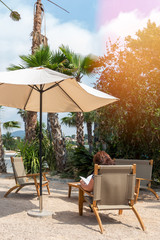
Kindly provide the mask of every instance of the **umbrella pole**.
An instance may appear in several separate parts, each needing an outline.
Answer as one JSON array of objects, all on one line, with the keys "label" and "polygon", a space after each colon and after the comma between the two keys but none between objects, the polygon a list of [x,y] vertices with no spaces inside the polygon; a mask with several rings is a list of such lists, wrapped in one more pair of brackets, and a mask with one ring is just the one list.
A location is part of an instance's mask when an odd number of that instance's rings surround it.
[{"label": "umbrella pole", "polygon": [[40,91],[39,89],[40,97],[40,116],[39,118],[40,122],[40,126],[39,143],[39,154],[40,170],[40,189],[39,206],[39,211],[38,209],[32,210],[30,210],[27,212],[29,216],[36,217],[45,217],[52,216],[52,213],[48,211],[43,210],[42,191],[42,137],[43,139],[42,130],[42,100],[43,92],[42,85],[40,85]]},{"label": "umbrella pole", "polygon": [[41,212],[43,209],[42,194],[42,137],[43,139],[42,132],[42,96],[43,92],[41,88],[40,90],[40,118],[39,116],[40,120],[40,127],[39,142],[39,154],[40,170],[40,191],[39,206]]}]

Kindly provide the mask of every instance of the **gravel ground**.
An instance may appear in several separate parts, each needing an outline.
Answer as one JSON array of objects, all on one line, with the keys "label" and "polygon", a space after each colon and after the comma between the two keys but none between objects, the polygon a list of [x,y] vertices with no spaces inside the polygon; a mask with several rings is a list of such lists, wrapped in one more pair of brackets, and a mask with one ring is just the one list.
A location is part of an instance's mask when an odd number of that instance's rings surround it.
[{"label": "gravel ground", "polygon": [[[160,201],[157,201],[153,194],[147,191],[140,192],[140,196],[136,206],[136,208],[143,220],[146,230],[142,232],[138,221],[132,211],[125,210],[121,216],[119,216],[117,211],[105,211],[100,214],[104,230],[104,234],[101,234],[95,216],[85,204],[83,217],[78,215],[78,191],[73,189],[71,198],[68,198],[68,184],[62,182],[51,180],[50,185],[51,195],[47,195],[47,190],[43,188],[43,203],[44,209],[52,212],[52,216],[44,218],[35,218],[27,215],[27,211],[33,209],[39,209],[39,202],[37,198],[35,188],[34,186],[28,187],[24,187],[18,194],[12,193],[6,198],[3,197],[6,191],[15,184],[14,180],[10,174],[0,174],[0,240],[29,240],[33,239],[38,240],[50,240],[54,239],[61,240],[77,240],[81,239],[90,240],[99,240],[103,239],[108,240],[152,240],[150,239],[159,240],[160,238],[160,229],[159,225],[160,221]],[[156,191],[160,196],[160,189]]]}]

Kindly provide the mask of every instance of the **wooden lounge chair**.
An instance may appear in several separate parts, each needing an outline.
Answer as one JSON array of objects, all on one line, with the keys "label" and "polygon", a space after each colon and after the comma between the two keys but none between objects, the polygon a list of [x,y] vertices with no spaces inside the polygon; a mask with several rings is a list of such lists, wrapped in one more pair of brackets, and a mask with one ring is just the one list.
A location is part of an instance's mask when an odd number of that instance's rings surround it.
[{"label": "wooden lounge chair", "polygon": [[127,165],[136,164],[136,189],[135,187],[136,196],[135,201],[136,203],[139,195],[139,190],[142,189],[146,189],[150,191],[154,194],[158,201],[159,199],[159,197],[157,193],[151,188],[152,176],[153,160],[146,160],[128,159],[115,159],[115,164],[118,165]]},{"label": "wooden lounge chair", "polygon": [[83,215],[83,204],[84,200],[89,203],[97,219],[100,229],[101,233],[103,233],[103,229],[101,220],[99,214],[99,210],[119,210],[119,214],[122,214],[122,211],[130,209],[134,212],[143,230],[145,230],[145,228],[141,218],[138,213],[134,206],[134,191],[135,187],[136,169],[136,165],[128,165],[123,166],[109,165],[99,165],[95,164],[94,173],[94,188],[93,195],[85,191],[79,186],[79,215]]},{"label": "wooden lounge chair", "polygon": [[75,188],[79,188],[80,184],[80,182],[68,182],[68,188],[69,186],[68,191],[68,198],[72,197],[71,196],[71,191],[73,187]]},{"label": "wooden lounge chair", "polygon": [[[13,169],[14,176],[15,178],[16,185],[11,188],[5,193],[4,197],[7,197],[9,193],[11,193],[14,189],[18,189],[16,191],[17,194],[24,186],[35,185],[38,197],[39,195],[40,197],[40,190],[39,192],[40,185],[39,180],[38,182],[37,178],[40,174],[39,173],[33,174],[26,174],[24,167],[23,161],[22,157],[11,157],[11,161]],[[45,186],[47,187],[48,193],[49,195],[50,193],[49,186],[49,182],[46,177],[46,173],[43,173],[42,172],[44,181],[42,181],[42,187]],[[32,181],[28,181],[28,178],[32,178]]]}]

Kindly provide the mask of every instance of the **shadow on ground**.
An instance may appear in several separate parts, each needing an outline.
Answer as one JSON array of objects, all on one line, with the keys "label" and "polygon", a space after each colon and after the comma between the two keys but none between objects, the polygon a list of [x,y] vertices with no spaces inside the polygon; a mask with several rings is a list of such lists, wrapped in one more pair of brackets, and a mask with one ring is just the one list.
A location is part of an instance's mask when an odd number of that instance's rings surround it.
[{"label": "shadow on ground", "polygon": [[34,197],[36,201],[36,197],[37,198],[35,194],[26,193],[18,194],[12,193],[6,198],[4,198],[5,191],[0,191],[0,218],[10,215],[33,209],[36,209],[37,207],[37,205],[32,203],[31,201]]}]

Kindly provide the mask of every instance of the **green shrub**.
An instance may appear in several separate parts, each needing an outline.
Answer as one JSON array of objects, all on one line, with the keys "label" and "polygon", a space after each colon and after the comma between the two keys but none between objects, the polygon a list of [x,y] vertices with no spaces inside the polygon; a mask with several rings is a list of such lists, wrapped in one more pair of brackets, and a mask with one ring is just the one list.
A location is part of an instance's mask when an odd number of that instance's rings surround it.
[{"label": "green shrub", "polygon": [[[93,172],[93,154],[90,154],[88,150],[83,146],[79,146],[79,147],[69,149],[68,154],[69,152],[69,157],[67,161],[67,165],[63,174],[62,177],[71,177],[75,179],[77,181],[80,179],[79,176],[83,176],[86,177]],[[67,149],[68,151],[68,148]]]},{"label": "green shrub", "polygon": [[[21,156],[23,157],[25,169],[26,169],[27,173],[35,173],[39,172],[40,167],[39,158],[39,125],[37,125],[36,137],[35,140],[30,143],[26,141],[26,143],[24,140],[20,142],[18,146],[20,153]],[[44,126],[43,127],[42,151],[42,171],[45,171],[46,169],[53,170],[55,167],[55,156],[53,150],[52,143],[47,134],[47,132],[44,128]]]}]

